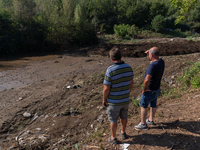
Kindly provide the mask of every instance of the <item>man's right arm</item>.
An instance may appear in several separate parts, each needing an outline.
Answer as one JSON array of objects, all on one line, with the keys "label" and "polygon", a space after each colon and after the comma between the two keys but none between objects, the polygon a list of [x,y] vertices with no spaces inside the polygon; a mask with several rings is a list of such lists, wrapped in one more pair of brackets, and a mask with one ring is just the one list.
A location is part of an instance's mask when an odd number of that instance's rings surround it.
[{"label": "man's right arm", "polygon": [[151,75],[147,74],[144,80],[142,94],[143,94],[148,91],[151,91],[146,89],[148,88],[151,78],[153,77]]},{"label": "man's right arm", "polygon": [[105,108],[107,105],[107,98],[109,94],[110,90],[110,86],[109,85],[105,85],[104,83],[103,92],[103,102],[102,103]]}]

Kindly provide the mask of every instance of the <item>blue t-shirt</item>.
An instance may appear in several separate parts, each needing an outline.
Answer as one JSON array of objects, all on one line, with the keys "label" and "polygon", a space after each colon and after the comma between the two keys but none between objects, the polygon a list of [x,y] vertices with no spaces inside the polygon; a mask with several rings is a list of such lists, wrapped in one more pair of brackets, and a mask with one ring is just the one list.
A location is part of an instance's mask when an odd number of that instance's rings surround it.
[{"label": "blue t-shirt", "polygon": [[150,64],[146,70],[145,73],[143,81],[144,81],[145,78],[147,74],[152,76],[152,77],[150,81],[149,85],[147,89],[152,90],[158,90],[160,88],[160,84],[162,77],[164,71],[165,65],[164,61],[161,58],[159,61],[155,61]]}]

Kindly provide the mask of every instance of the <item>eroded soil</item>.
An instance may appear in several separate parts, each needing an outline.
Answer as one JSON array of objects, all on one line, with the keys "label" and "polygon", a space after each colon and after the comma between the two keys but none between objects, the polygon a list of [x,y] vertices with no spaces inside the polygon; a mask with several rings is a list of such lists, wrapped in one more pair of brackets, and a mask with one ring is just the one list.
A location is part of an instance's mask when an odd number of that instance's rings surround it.
[{"label": "eroded soil", "polygon": [[[29,58],[22,58],[21,61],[26,61],[16,66],[20,68],[16,68],[8,71],[5,66],[9,63],[10,67],[16,64],[9,61],[0,63],[1,69],[6,71],[0,72],[1,85],[0,100],[0,149],[52,149],[120,149],[120,145],[112,146],[106,141],[110,135],[109,124],[105,110],[101,105],[102,99],[102,83],[107,67],[112,64],[108,56],[109,50],[113,47],[119,47],[122,51],[124,61],[132,66],[135,75],[133,92],[129,95],[136,99],[141,96],[141,85],[144,72],[149,63],[145,57],[144,51],[154,46],[158,46],[161,50],[161,56],[166,63],[166,67],[162,82],[162,91],[166,91],[174,88],[178,86],[177,79],[181,74],[183,69],[200,60],[200,43],[198,42],[177,39],[173,41],[166,39],[159,42],[158,41],[125,45],[115,45],[111,44],[94,47],[85,48],[74,51],[73,55],[67,51],[68,55],[55,55],[47,57],[49,60],[30,62]],[[173,99],[166,96],[166,93],[159,97],[158,104],[158,109],[155,120],[156,126],[147,131],[137,132],[134,128],[140,121],[140,112],[130,101],[129,118],[129,122],[127,128],[127,133],[131,137],[124,141],[120,139],[120,124],[118,127],[117,134],[121,143],[130,143],[129,149],[200,149],[200,118],[199,105],[200,93],[199,89],[188,89],[186,92]],[[32,115],[26,118],[22,115],[27,112]]]}]

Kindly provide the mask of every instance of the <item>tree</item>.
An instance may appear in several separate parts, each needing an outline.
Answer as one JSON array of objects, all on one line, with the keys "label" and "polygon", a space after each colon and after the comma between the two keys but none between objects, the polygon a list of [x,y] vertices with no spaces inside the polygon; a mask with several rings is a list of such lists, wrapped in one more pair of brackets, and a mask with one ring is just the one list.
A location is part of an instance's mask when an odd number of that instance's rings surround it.
[{"label": "tree", "polygon": [[179,8],[180,10],[180,17],[179,15],[175,21],[175,24],[177,24],[181,22],[181,21],[186,19],[188,16],[188,15],[191,11],[192,10],[198,5],[195,4],[198,4],[198,0],[171,0],[172,5],[176,8]]}]

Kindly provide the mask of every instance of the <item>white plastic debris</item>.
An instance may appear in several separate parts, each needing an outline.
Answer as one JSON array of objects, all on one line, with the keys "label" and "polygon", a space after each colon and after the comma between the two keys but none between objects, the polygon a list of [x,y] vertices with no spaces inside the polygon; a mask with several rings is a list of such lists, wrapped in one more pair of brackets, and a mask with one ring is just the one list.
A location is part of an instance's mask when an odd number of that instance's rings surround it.
[{"label": "white plastic debris", "polygon": [[70,89],[71,87],[71,85],[67,86],[67,89]]},{"label": "white plastic debris", "polygon": [[27,112],[26,112],[22,115],[26,118],[27,118],[31,116],[31,114]]},{"label": "white plastic debris", "polygon": [[130,145],[131,144],[123,143],[125,144],[120,144],[120,145],[123,150],[129,150],[127,149]]}]

